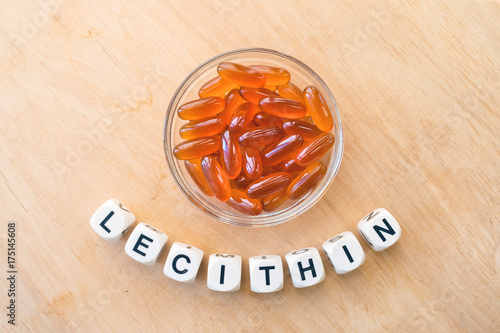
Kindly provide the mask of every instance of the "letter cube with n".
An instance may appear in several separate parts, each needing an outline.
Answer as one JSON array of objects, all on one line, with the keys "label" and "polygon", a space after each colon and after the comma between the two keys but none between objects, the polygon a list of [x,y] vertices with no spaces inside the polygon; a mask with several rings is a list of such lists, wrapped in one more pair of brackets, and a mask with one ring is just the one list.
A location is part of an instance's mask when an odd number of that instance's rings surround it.
[{"label": "letter cube with n", "polygon": [[226,292],[236,291],[240,289],[242,261],[241,256],[232,254],[213,254],[209,257],[207,277],[207,287],[212,290]]},{"label": "letter cube with n", "polygon": [[359,267],[365,261],[365,255],[360,243],[352,232],[346,231],[327,240],[322,247],[325,253],[328,257],[332,266],[337,274],[345,274]]},{"label": "letter cube with n", "polygon": [[289,267],[290,273],[292,280],[293,286],[297,288],[302,288],[315,285],[323,281],[325,276],[324,267],[322,263],[321,257],[317,249],[313,247],[306,248],[303,248],[287,254],[285,258]]},{"label": "letter cube with n", "polygon": [[249,258],[250,282],[252,291],[258,293],[267,293],[279,291],[283,288],[283,283],[284,279],[283,272],[283,267],[281,257],[277,255],[263,255],[261,256],[256,256]]},{"label": "letter cube with n", "polygon": [[132,258],[137,261],[146,265],[152,265],[156,262],[164,247],[168,239],[167,235],[161,231],[145,223],[140,223],[135,228],[131,234],[125,246],[125,252]]},{"label": "letter cube with n", "polygon": [[164,268],[164,274],[170,278],[177,281],[187,283],[193,283],[196,277],[203,258],[204,252],[201,250],[186,244],[175,242],[170,249]]},{"label": "letter cube with n", "polygon": [[398,241],[401,236],[401,227],[392,215],[384,208],[379,208],[365,216],[358,224],[358,230],[368,244],[376,251],[381,251],[391,246]]},{"label": "letter cube with n", "polygon": [[95,232],[104,239],[110,242],[115,242],[119,240],[135,222],[136,220],[135,216],[124,206],[116,199],[109,199],[104,203],[95,211],[90,220],[90,223]]}]

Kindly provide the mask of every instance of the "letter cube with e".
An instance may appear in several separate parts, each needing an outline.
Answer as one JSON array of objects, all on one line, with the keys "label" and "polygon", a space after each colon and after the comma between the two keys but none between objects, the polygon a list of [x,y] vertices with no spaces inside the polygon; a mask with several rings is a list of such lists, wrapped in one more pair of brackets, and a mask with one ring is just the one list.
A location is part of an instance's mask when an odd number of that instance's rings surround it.
[{"label": "letter cube with e", "polygon": [[124,206],[116,199],[109,199],[104,203],[95,211],[90,220],[91,226],[98,235],[110,242],[115,242],[119,240],[135,222],[136,220],[135,216]]},{"label": "letter cube with e", "polygon": [[292,280],[293,286],[297,288],[302,288],[315,285],[323,281],[325,274],[324,268],[321,257],[317,249],[313,247],[309,247],[307,248],[303,248],[287,254],[285,258],[289,267],[290,273]]},{"label": "letter cube with e", "polygon": [[164,267],[164,274],[170,278],[177,281],[187,283],[193,283],[196,277],[205,252],[197,248],[178,242],[174,242],[170,250]]},{"label": "letter cube with e", "polygon": [[393,245],[401,236],[401,227],[392,215],[384,208],[379,208],[365,216],[358,224],[358,230],[368,244],[376,251],[381,251]]},{"label": "letter cube with e", "polygon": [[261,256],[256,256],[249,258],[250,282],[252,291],[258,293],[267,293],[279,291],[283,288],[283,281],[284,281],[282,260],[280,256],[276,255],[265,255]]},{"label": "letter cube with e", "polygon": [[217,291],[226,292],[236,291],[240,289],[242,261],[241,256],[230,254],[213,254],[209,257],[207,277],[207,285],[209,289]]},{"label": "letter cube with e", "polygon": [[168,239],[167,235],[161,231],[145,223],[140,223],[135,228],[131,234],[125,246],[125,252],[132,258],[137,261],[146,265],[152,265],[156,262],[164,247]]},{"label": "letter cube with e", "polygon": [[360,243],[352,232],[346,231],[331,238],[322,245],[323,250],[328,257],[332,266],[337,274],[345,274],[359,267],[365,261],[365,255]]}]

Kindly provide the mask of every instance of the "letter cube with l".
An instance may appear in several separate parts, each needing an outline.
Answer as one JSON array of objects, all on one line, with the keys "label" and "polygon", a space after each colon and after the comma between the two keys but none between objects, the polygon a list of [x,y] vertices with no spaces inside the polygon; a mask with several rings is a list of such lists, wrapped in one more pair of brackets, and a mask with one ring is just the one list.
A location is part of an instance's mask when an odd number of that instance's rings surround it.
[{"label": "letter cube with l", "polygon": [[321,257],[317,249],[313,247],[308,247],[291,252],[286,255],[285,258],[289,267],[290,273],[292,280],[293,286],[297,288],[302,288],[315,285],[323,281],[325,274],[324,268]]},{"label": "letter cube with l", "polygon": [[135,216],[124,206],[116,199],[109,199],[104,203],[95,211],[90,220],[90,223],[95,232],[104,239],[110,242],[115,242],[119,240],[135,222],[136,220]]},{"label": "letter cube with l", "polygon": [[226,292],[236,291],[240,289],[241,279],[241,271],[242,261],[241,256],[232,254],[213,254],[209,257],[207,277],[207,285],[209,289],[217,291]]},{"label": "letter cube with l", "polygon": [[261,256],[256,256],[249,258],[250,282],[252,291],[258,293],[267,293],[279,291],[283,288],[283,281],[284,281],[282,260],[280,256],[276,255],[265,255]]},{"label": "letter cube with l", "polygon": [[393,245],[401,236],[401,227],[392,215],[384,208],[379,208],[365,216],[358,224],[358,230],[368,244],[376,251],[381,251]]},{"label": "letter cube with l", "polygon": [[132,258],[137,261],[146,265],[152,265],[156,262],[164,247],[168,239],[167,235],[161,231],[145,223],[140,223],[135,228],[131,234],[125,246],[125,252]]},{"label": "letter cube with l", "polygon": [[365,261],[365,255],[360,243],[352,232],[346,231],[331,238],[324,243],[322,247],[325,253],[328,257],[331,264],[337,274],[345,274],[359,267]]},{"label": "letter cube with l", "polygon": [[164,274],[170,278],[177,281],[187,283],[193,283],[196,277],[205,252],[197,248],[178,242],[174,242],[170,250],[164,267]]}]

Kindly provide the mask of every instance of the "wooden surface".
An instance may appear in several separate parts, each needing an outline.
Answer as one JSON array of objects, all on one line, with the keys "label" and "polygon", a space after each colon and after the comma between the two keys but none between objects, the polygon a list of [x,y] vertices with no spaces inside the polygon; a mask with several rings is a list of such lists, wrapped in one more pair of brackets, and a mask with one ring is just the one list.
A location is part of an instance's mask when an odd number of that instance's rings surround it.
[{"label": "wooden surface", "polygon": [[[282,331],[410,332],[421,331],[499,332],[500,284],[499,174],[500,6],[498,1],[410,1],[404,4],[394,1],[166,1],[19,1],[0,4],[0,200],[2,277],[6,269],[6,236],[8,220],[18,222],[18,313],[16,330],[7,326],[3,309],[0,331],[187,331],[220,332]],[[208,217],[191,205],[177,188],[167,168],[162,145],[163,116],[175,88],[194,67],[220,52],[247,47],[269,47],[293,56],[311,65],[330,87],[339,104],[345,132],[345,155],[338,175],[325,197],[307,213],[283,225],[255,230],[229,226]],[[356,232],[356,224],[368,211],[385,206],[404,228],[401,240],[388,250],[377,254],[362,242],[367,258],[360,269],[341,277],[326,265],[327,276],[320,285],[302,290],[294,289],[286,272],[284,289],[277,294],[259,295],[249,291],[248,257],[260,254],[282,254],[307,246],[319,247],[329,237],[346,230]],[[110,197],[120,199],[140,220],[158,227],[169,235],[168,247],[154,267],[144,267],[130,259],[123,250],[126,239],[110,245],[95,234],[88,223],[92,212]],[[205,287],[208,254],[217,252],[237,253],[243,257],[242,290],[234,293],[215,293]],[[202,248],[206,255],[196,282],[185,286],[164,276],[162,270],[171,241],[180,241]],[[6,303],[6,279],[0,279],[2,309]]]}]

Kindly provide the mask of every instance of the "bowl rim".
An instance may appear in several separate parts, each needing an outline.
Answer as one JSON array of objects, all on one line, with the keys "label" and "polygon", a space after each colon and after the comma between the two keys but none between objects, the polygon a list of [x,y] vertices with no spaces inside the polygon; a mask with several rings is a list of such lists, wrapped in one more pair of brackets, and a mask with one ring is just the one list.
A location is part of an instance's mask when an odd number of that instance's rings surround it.
[{"label": "bowl rim", "polygon": [[[264,48],[244,48],[221,53],[203,62],[191,71],[179,85],[172,96],[166,112],[163,133],[163,146],[170,173],[183,194],[196,206],[207,214],[225,223],[232,225],[250,227],[260,227],[274,225],[286,222],[296,217],[305,212],[318,202],[328,190],[337,174],[343,157],[344,145],[343,131],[340,114],[335,98],[326,84],[317,73],[304,63],[294,57],[275,50]],[[175,117],[177,108],[173,109],[178,103],[182,94],[190,85],[194,75],[204,68],[219,59],[243,53],[262,53],[283,58],[294,63],[304,70],[315,79],[326,93],[325,99],[329,106],[333,106],[332,114],[334,118],[335,140],[331,161],[327,167],[327,173],[323,182],[319,184],[320,186],[313,190],[314,195],[304,200],[300,200],[295,204],[282,211],[271,213],[265,216],[249,216],[241,217],[229,212],[218,209],[216,212],[206,207],[207,201],[201,202],[196,198],[190,195],[188,190],[178,174],[177,166],[174,159],[173,152],[173,144],[169,130],[172,123],[169,119]]]}]

